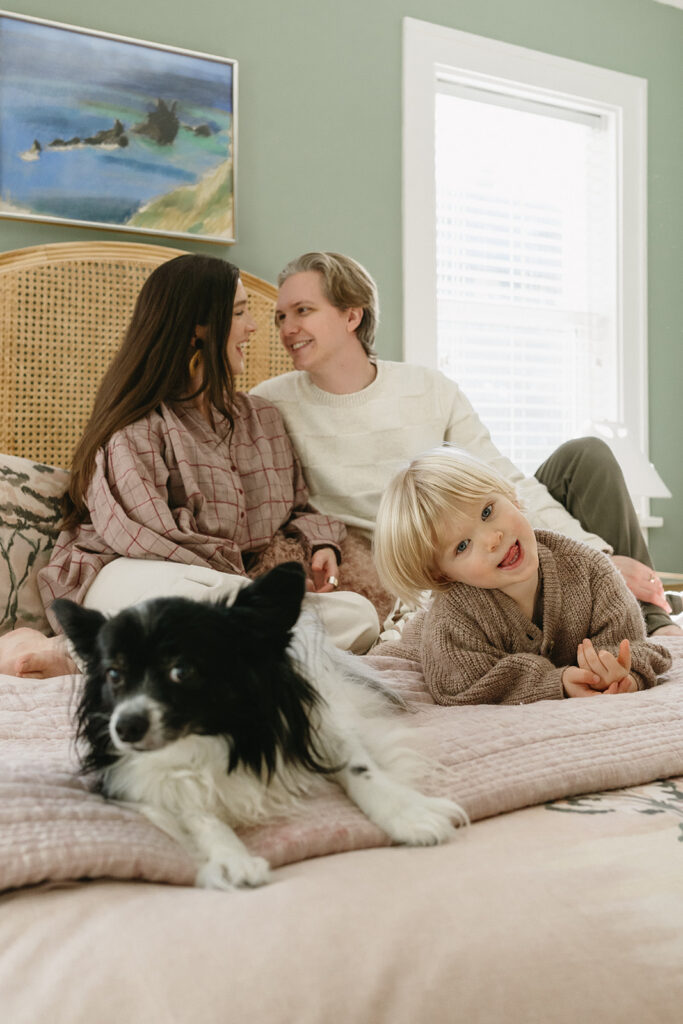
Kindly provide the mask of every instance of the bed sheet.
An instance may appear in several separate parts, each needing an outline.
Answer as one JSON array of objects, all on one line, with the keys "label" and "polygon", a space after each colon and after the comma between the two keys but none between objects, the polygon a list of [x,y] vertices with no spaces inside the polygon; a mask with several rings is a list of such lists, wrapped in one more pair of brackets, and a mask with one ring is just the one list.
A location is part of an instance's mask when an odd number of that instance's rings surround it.
[{"label": "bed sheet", "polygon": [[121,1024],[223,1024],[227,1022],[397,1024],[452,1024],[457,1020],[489,1024],[574,1024],[578,1019],[610,1024],[679,1024],[683,997],[683,778],[540,805],[477,822],[447,847],[370,849],[291,864],[276,870],[271,886],[229,894],[147,883],[100,881],[20,890],[0,898],[0,1000],[4,1019],[15,1024]]}]

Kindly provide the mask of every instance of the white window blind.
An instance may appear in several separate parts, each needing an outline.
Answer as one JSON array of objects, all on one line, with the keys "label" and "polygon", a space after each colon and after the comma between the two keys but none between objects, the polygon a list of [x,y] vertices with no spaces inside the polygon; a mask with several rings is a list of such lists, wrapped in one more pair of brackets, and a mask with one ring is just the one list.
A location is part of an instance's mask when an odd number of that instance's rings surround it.
[{"label": "white window blind", "polygon": [[461,384],[500,449],[529,474],[564,440],[590,432],[592,421],[622,419],[618,323],[617,153],[614,117],[586,106],[555,102],[550,91],[520,95],[442,78],[437,79],[435,110],[437,361],[440,369]]}]

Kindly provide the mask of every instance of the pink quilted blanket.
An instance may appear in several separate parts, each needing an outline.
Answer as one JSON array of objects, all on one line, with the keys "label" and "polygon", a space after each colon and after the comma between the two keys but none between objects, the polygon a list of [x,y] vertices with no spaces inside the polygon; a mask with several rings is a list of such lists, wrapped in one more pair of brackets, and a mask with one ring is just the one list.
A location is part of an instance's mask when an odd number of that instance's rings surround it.
[{"label": "pink quilted blanket", "polygon": [[[463,804],[473,821],[519,808],[577,794],[635,785],[683,773],[683,639],[665,639],[674,656],[674,668],[653,691],[588,700],[547,701],[532,705],[443,708],[432,704],[417,665],[377,656],[371,662],[389,677],[392,685],[418,706],[416,714],[405,717],[409,727],[419,731],[419,747],[426,748],[450,770],[441,790]],[[191,885],[195,868],[177,845],[136,812],[107,802],[92,792],[76,773],[71,721],[75,679],[25,680],[0,676],[0,889],[79,878],[112,877]],[[326,785],[325,792],[307,801],[296,817],[245,830],[242,834],[250,849],[268,858],[273,866],[331,853],[389,844],[385,835],[359,812],[335,786]]]}]

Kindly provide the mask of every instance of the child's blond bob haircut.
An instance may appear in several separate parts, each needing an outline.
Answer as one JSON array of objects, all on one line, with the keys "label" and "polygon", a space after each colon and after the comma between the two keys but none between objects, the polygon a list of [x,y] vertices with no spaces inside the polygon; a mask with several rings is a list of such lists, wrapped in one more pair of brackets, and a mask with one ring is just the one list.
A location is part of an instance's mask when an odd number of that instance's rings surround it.
[{"label": "child's blond bob haircut", "polygon": [[493,468],[456,447],[444,445],[420,455],[394,477],[382,496],[376,520],[373,555],[379,576],[385,588],[411,606],[418,604],[420,595],[424,590],[443,590],[450,584],[436,581],[435,557],[440,549],[439,533],[445,519],[463,516],[470,512],[472,503],[500,494],[519,505],[515,487]]}]

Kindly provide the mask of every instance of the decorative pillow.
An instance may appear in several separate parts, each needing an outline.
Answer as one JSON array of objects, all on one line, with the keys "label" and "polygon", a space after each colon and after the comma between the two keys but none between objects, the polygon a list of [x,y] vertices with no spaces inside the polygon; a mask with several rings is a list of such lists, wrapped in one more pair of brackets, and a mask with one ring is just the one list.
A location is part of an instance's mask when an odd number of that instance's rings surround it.
[{"label": "decorative pillow", "polygon": [[33,462],[16,456],[0,455],[0,635],[18,626],[29,626],[47,633],[51,632],[40,598],[37,583],[37,572],[49,561],[50,551],[58,533],[61,516],[60,499],[67,487],[69,474],[66,470]]}]

